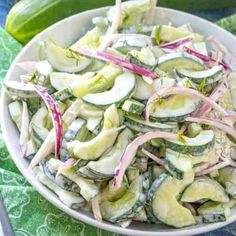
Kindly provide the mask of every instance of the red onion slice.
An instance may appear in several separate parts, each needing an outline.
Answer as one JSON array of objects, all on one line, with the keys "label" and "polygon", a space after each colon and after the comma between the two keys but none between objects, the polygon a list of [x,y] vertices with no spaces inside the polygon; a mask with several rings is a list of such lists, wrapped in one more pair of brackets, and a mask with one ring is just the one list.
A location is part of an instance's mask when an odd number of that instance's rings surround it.
[{"label": "red onion slice", "polygon": [[114,184],[115,188],[119,188],[121,185],[125,172],[128,167],[132,162],[139,147],[140,146],[150,140],[154,138],[162,138],[166,139],[177,140],[179,135],[172,133],[157,131],[153,131],[155,132],[148,132],[141,136],[136,138],[133,142],[128,145],[120,160],[119,164],[115,171],[115,175]]},{"label": "red onion slice", "polygon": [[[213,100],[213,101],[217,101],[221,96],[228,88],[228,84],[227,81],[223,81],[212,93],[209,98]],[[203,105],[193,113],[193,116],[201,116],[205,114],[211,110],[211,106],[207,105],[209,104],[205,104]]]},{"label": "red onion slice", "polygon": [[149,77],[154,80],[155,79],[159,78],[159,76],[154,72],[148,70],[137,65],[131,63],[117,56],[109,54],[105,52],[100,51],[96,51],[92,52],[88,50],[79,48],[74,50],[76,51],[76,52],[82,55],[90,57],[94,57],[96,58],[104,61],[113,63],[117,65],[133,72],[140,75],[144,76]]},{"label": "red onion slice", "polygon": [[214,101],[210,98],[205,96],[196,90],[190,88],[182,87],[168,87],[158,91],[148,100],[145,111],[145,119],[148,120],[150,115],[150,113],[152,106],[153,102],[158,98],[161,98],[167,96],[176,94],[183,95],[191,96],[195,98],[197,98],[203,101],[211,107],[215,109],[219,112],[223,114],[224,116],[229,115],[228,112],[219,105]]},{"label": "red onion slice", "polygon": [[160,45],[160,48],[163,48],[174,49],[180,46],[192,41],[193,39],[193,37],[192,36],[188,36],[171,42],[165,43]]},{"label": "red onion slice", "polygon": [[43,87],[39,85],[33,85],[36,91],[41,97],[45,103],[49,110],[52,118],[53,124],[55,131],[55,155],[58,159],[61,146],[63,134],[63,130],[62,119],[61,114],[56,103],[53,98],[49,95]]},{"label": "red onion slice", "polygon": [[218,63],[218,64],[223,66],[225,70],[231,70],[230,66],[229,66],[226,64],[222,62],[219,62],[213,58],[200,53],[196,51],[195,50],[185,46],[183,46],[182,49],[189,54],[193,55],[199,58],[205,62],[213,62]]}]

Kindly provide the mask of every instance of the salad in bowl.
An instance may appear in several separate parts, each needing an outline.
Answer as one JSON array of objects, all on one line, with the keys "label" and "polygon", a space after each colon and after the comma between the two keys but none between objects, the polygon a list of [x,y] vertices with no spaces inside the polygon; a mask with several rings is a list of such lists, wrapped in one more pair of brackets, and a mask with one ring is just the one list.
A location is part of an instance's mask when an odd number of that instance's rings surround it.
[{"label": "salad in bowl", "polygon": [[6,80],[4,84],[4,90],[10,100],[8,107],[11,118],[19,131],[19,148],[22,156],[29,161],[29,169],[33,171],[39,181],[56,194],[63,204],[76,211],[84,209],[93,213],[96,220],[109,222],[125,227],[136,221],[154,224],[161,222],[172,227],[179,228],[205,223],[211,223],[227,221],[236,202],[236,158],[235,100],[236,76],[233,70],[236,61],[229,51],[214,37],[206,37],[194,31],[189,23],[176,27],[173,21],[165,24],[155,18],[156,1],[146,0],[138,0],[123,2],[116,0],[116,6],[109,8],[106,15],[92,18],[94,27],[69,47],[63,48],[51,37],[40,43],[38,50],[39,61],[26,61],[18,63],[19,67],[25,71],[20,77],[20,81]]}]

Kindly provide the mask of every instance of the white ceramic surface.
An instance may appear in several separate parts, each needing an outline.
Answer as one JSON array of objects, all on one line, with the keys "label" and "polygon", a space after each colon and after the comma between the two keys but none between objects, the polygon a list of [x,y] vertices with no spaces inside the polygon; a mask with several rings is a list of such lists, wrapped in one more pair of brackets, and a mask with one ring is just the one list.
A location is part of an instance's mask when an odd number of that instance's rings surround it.
[{"label": "white ceramic surface", "polygon": [[[75,218],[91,225],[107,230],[127,235],[144,236],[161,236],[182,235],[180,236],[198,234],[216,229],[224,226],[236,220],[236,209],[234,210],[230,219],[226,222],[211,224],[198,225],[181,229],[175,229],[162,224],[150,225],[143,223],[133,223],[129,228],[124,228],[105,222],[100,223],[93,218],[92,214],[82,211],[75,211],[62,204],[56,195],[55,195],[37,181],[32,172],[27,169],[29,163],[20,156],[19,147],[19,135],[17,130],[10,118],[8,110],[8,106],[9,101],[4,92],[2,90],[1,97],[1,104],[0,111],[1,125],[4,139],[8,149],[15,163],[20,171],[35,189],[48,200],[58,208]],[[106,8],[99,9],[88,11],[73,16],[59,22],[50,27],[41,33],[28,43],[15,59],[10,68],[5,79],[8,80],[19,80],[19,76],[23,71],[15,65],[19,62],[27,60],[38,60],[38,48],[39,42],[46,39],[49,35],[54,39],[62,46],[66,46],[71,44],[84,34],[89,29],[92,27],[91,18],[100,15],[104,15]],[[227,46],[234,55],[236,55],[236,39],[233,35],[211,23],[205,20],[195,16],[174,10],[162,8],[158,8],[156,11],[157,21],[167,22],[167,19],[163,15],[163,11],[172,23],[177,26],[186,23],[191,23],[195,31],[207,36],[212,35],[216,36],[223,44]]]}]

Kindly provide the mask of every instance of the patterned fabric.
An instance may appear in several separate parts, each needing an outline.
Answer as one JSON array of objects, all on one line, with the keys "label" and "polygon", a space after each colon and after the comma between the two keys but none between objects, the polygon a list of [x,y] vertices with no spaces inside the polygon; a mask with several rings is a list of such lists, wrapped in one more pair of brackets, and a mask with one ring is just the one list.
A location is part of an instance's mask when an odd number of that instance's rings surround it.
[{"label": "patterned fabric", "polygon": [[[105,231],[88,225],[82,222],[76,220],[56,208],[52,205],[34,190],[19,172],[11,159],[5,146],[0,131],[0,193],[3,199],[4,203],[6,209],[16,236],[97,236],[118,236],[118,234]],[[16,55],[22,47],[8,35],[4,30],[0,28],[0,86],[10,64]],[[234,223],[220,230],[203,235],[206,236],[220,236],[222,235],[227,236],[236,235],[236,224]]]}]

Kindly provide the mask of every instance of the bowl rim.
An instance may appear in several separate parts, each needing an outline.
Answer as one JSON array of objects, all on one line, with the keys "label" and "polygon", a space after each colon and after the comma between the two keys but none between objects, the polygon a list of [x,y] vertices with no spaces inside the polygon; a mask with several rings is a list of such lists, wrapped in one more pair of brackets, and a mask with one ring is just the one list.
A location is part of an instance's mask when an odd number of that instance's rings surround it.
[{"label": "bowl rim", "polygon": [[[190,228],[174,229],[176,228],[171,229],[165,232],[161,231],[148,231],[130,228],[123,228],[114,224],[105,221],[101,222],[97,221],[97,220],[78,211],[73,210],[66,206],[57,198],[55,198],[50,190],[46,188],[34,178],[32,178],[32,171],[25,169],[21,163],[21,159],[15,155],[13,148],[11,146],[11,140],[10,135],[8,135],[6,124],[7,122],[3,114],[4,114],[6,95],[2,87],[1,93],[0,104],[0,120],[2,135],[9,153],[12,159],[21,173],[36,191],[46,199],[53,205],[74,218],[79,220],[87,224],[109,231],[126,235],[149,236],[171,236],[182,235],[180,236],[194,235],[211,231],[220,228],[229,224],[236,221],[236,213],[230,217],[227,221],[223,222],[207,224],[202,225],[197,228],[193,228],[194,226]],[[98,11],[101,12],[107,10],[109,6],[106,7],[98,8],[82,12],[68,17],[55,23],[44,30],[37,35],[28,43],[22,49],[15,58],[11,64],[3,81],[6,80],[10,80],[11,76],[10,76],[14,70],[16,63],[27,50],[30,45],[35,43],[43,35],[49,33],[53,29],[57,27],[62,23],[74,18]],[[232,34],[224,29],[209,21],[200,17],[181,11],[169,8],[157,7],[159,9],[165,11],[170,12],[195,19],[202,22],[203,24],[206,23],[210,26],[219,30],[227,37],[234,38],[236,43],[236,37]]]}]

